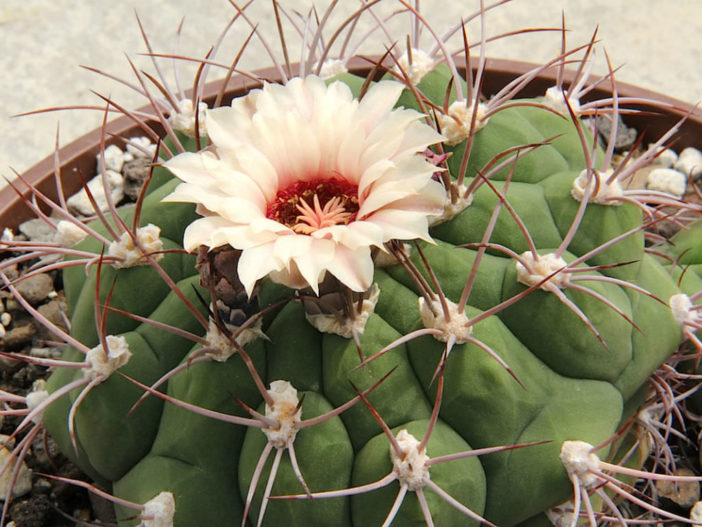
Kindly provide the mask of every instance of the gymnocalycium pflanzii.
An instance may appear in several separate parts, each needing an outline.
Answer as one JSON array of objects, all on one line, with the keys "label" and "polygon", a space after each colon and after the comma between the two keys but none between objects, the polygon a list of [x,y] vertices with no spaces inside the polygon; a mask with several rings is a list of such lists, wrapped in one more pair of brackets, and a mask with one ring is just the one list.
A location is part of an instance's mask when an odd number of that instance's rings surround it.
[{"label": "gymnocalycium pflanzii", "polygon": [[[248,31],[246,42],[228,61],[219,59],[221,38],[199,65],[190,96],[172,90],[158,65],[164,60],[193,61],[191,57],[152,53],[156,75],[136,70],[132,86],[150,100],[151,111],[129,111],[108,97],[94,109],[130,115],[148,139],[123,138],[133,155],[146,157],[146,182],[133,205],[119,206],[109,191],[101,200],[87,191],[96,218],[75,217],[62,198],[54,203],[34,188],[28,206],[46,205],[53,215],[39,214],[57,232],[55,243],[3,241],[5,250],[19,254],[1,264],[4,286],[66,345],[62,359],[22,358],[54,369],[50,379],[25,396],[3,395],[25,417],[14,434],[18,440],[2,471],[15,481],[34,438],[44,429],[95,483],[74,482],[113,500],[120,525],[447,525],[536,523],[627,522],[618,506],[622,498],[658,518],[689,521],[650,502],[631,486],[631,478],[684,480],[660,430],[669,427],[694,375],[685,369],[699,353],[702,239],[697,236],[701,207],[669,192],[629,184],[639,170],[659,161],[683,121],[646,148],[638,141],[626,155],[614,151],[619,119],[636,102],[619,96],[613,70],[599,79],[590,74],[597,38],[568,50],[562,28],[560,53],[491,94],[481,94],[490,39],[484,14],[505,2],[486,6],[443,32],[429,26],[414,2],[359,2],[337,26],[330,22],[340,5],[300,13],[272,4],[281,27],[282,61],[242,5],[232,2],[226,31]],[[65,333],[16,292],[20,279],[60,269],[70,311],[71,331]],[[238,62],[254,39],[269,52],[276,78],[239,69]],[[519,91],[535,77],[556,70],[556,84],[537,99],[519,99]],[[105,189],[120,160],[105,134],[98,158]],[[353,57],[367,37],[361,22],[388,40],[377,57]],[[221,92],[205,101],[206,72],[225,71]],[[464,26],[473,17],[484,21],[478,41],[471,43]],[[22,278],[13,279],[3,271],[16,262],[32,264]],[[392,33],[388,22],[408,18],[408,36]],[[659,234],[662,224],[681,230],[670,241]],[[589,99],[592,89],[611,86],[607,98]],[[640,458],[650,452],[654,462],[642,473]],[[569,82],[563,81],[566,64],[577,70]],[[464,68],[477,51],[476,69]],[[240,88],[225,96],[232,79]]]}]

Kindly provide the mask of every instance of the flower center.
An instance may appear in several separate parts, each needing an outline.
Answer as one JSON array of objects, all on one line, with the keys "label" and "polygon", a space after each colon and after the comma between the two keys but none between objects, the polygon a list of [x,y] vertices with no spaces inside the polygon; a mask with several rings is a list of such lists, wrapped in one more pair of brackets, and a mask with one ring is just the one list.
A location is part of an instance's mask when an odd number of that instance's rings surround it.
[{"label": "flower center", "polygon": [[357,187],[343,180],[334,178],[326,179],[319,179],[308,181],[299,181],[288,187],[278,191],[275,200],[267,206],[266,217],[274,220],[291,228],[296,232],[302,234],[309,234],[323,228],[340,224],[347,224],[355,219],[359,208]]}]

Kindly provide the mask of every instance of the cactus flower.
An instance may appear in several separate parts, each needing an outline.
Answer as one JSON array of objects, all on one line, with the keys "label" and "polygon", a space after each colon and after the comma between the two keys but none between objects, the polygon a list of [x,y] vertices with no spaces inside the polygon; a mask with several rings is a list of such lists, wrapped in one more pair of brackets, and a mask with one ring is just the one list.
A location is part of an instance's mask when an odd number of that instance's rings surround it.
[{"label": "cactus flower", "polygon": [[311,287],[315,292],[327,271],[353,291],[364,291],[371,287],[373,272],[370,246],[381,247],[390,240],[428,239],[428,217],[441,213],[446,193],[432,178],[435,168],[422,153],[430,145],[443,139],[433,128],[418,121],[423,115],[413,110],[393,109],[404,86],[392,81],[375,83],[361,100],[354,99],[349,87],[339,81],[326,85],[319,77],[294,78],[285,85],[267,84],[225,107],[208,111],[205,125],[214,147],[199,153],[183,153],[165,164],[182,182],[166,200],[196,203],[203,217],[191,223],[184,235],[184,247],[191,252],[201,245],[213,248],[228,244],[243,252],[238,264],[238,274],[249,295],[258,280],[269,274],[276,281],[293,288]]}]

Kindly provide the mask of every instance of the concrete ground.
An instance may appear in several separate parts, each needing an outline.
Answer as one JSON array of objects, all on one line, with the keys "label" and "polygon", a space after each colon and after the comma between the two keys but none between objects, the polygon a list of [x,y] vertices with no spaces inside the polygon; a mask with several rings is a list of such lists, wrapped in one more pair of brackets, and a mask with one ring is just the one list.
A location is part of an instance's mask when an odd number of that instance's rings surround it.
[{"label": "concrete ground", "polygon": [[[146,51],[134,15],[136,10],[156,52],[172,52],[175,48],[175,33],[181,18],[185,18],[178,50],[187,55],[201,58],[235,11],[227,0],[122,0],[118,3],[99,0],[0,0],[0,141],[0,176],[12,177],[13,169],[20,173],[52,151],[58,121],[62,144],[100,125],[101,113],[89,111],[62,112],[15,118],[15,114],[53,106],[102,104],[91,90],[109,95],[131,109],[146,102],[135,91],[79,67],[86,64],[130,81],[134,78],[125,54],[133,59],[139,67],[151,70],[148,59],[138,54]],[[599,39],[616,66],[623,65],[616,78],[694,103],[702,101],[702,0],[663,2],[659,0],[515,0],[488,13],[486,30],[490,36],[525,27],[558,27],[564,10],[570,46],[586,42],[599,23]],[[560,45],[559,33],[545,32],[490,42],[487,55],[542,62],[554,56]],[[439,31],[478,9],[479,0],[420,0],[421,10]],[[270,1],[258,0],[247,11],[253,20],[260,21],[263,33],[277,49],[278,42]],[[216,56],[224,62],[230,62],[250,28],[238,22]],[[245,59],[241,66],[253,69],[270,64],[260,44]],[[339,0],[336,12],[337,21],[362,5],[358,0]],[[286,9],[307,11],[312,0],[279,0]],[[379,9],[388,12],[400,5],[398,0],[384,0]],[[403,41],[407,32],[405,20],[392,33]],[[479,25],[469,25],[471,42],[479,37]],[[605,66],[600,52],[596,71],[602,72]],[[321,12],[328,0],[313,2]],[[183,70],[181,77],[186,84],[191,74]],[[288,31],[288,40],[296,42],[292,33]],[[378,50],[378,36],[371,40]],[[291,59],[296,61],[300,51],[295,51]],[[363,27],[357,28],[356,35],[363,35]]]}]

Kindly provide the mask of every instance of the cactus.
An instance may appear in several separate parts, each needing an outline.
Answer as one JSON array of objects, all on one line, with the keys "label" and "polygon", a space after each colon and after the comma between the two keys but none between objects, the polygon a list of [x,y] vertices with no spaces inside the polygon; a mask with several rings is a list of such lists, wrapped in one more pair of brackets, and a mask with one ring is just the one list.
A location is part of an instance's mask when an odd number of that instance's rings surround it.
[{"label": "cactus", "polygon": [[[559,86],[560,106],[549,107],[547,99],[515,99],[516,88],[481,103],[478,80],[461,80],[450,53],[427,61],[427,72],[417,72],[405,55],[378,62],[369,74],[339,73],[325,83],[310,72],[318,49],[313,48],[298,77],[259,87],[222,108],[209,110],[178,132],[163,118],[168,134],[159,147],[165,165],[155,167],[138,204],[79,227],[90,235],[66,253],[63,278],[73,326],[61,362],[38,361],[55,367],[42,402],[28,414],[54,437],[63,451],[100,486],[114,493],[120,525],[133,525],[136,507],[143,525],[167,525],[175,506],[174,525],[400,525],[537,524],[572,497],[575,509],[599,494],[604,511],[616,505],[601,488],[636,499],[605,472],[619,470],[610,440],[646,400],[649,377],[687,341],[698,344],[700,276],[682,272],[683,257],[696,265],[701,239],[682,230],[679,244],[653,251],[644,241],[672,206],[684,224],[701,209],[660,192],[625,190],[621,184],[671,138],[677,127],[635,160],[613,163],[613,136],[599,145],[591,116],[604,115],[616,122],[620,110],[615,87],[609,102],[579,103],[575,88],[586,84],[585,68],[570,93]],[[578,52],[588,64],[592,41],[538,69],[560,68]],[[689,318],[681,322],[667,302],[676,295],[687,295]]]}]

